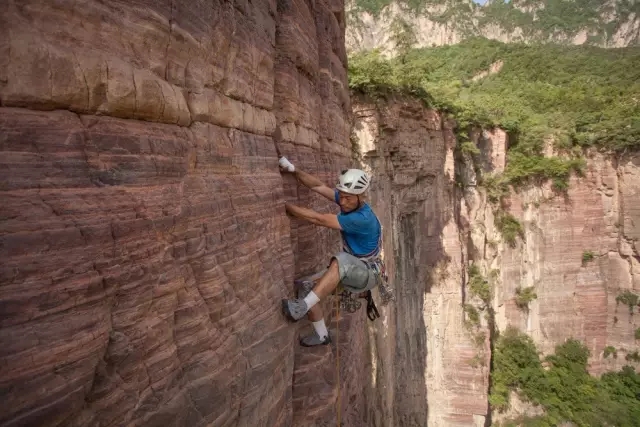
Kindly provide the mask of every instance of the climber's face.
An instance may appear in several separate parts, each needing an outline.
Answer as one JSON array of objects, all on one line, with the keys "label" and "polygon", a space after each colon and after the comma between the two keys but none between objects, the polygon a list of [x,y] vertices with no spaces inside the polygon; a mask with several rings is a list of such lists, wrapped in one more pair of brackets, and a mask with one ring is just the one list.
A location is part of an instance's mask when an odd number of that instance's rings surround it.
[{"label": "climber's face", "polygon": [[338,193],[339,197],[339,204],[343,212],[349,212],[354,210],[358,208],[360,203],[359,196],[339,191]]}]

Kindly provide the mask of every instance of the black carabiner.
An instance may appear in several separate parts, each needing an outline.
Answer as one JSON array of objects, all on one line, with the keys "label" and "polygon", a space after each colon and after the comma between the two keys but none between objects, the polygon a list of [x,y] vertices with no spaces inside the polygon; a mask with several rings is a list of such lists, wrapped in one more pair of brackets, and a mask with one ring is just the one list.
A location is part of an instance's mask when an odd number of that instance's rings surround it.
[{"label": "black carabiner", "polygon": [[366,295],[367,303],[367,316],[369,320],[374,321],[375,319],[380,317],[378,310],[374,303],[371,291],[369,290]]}]

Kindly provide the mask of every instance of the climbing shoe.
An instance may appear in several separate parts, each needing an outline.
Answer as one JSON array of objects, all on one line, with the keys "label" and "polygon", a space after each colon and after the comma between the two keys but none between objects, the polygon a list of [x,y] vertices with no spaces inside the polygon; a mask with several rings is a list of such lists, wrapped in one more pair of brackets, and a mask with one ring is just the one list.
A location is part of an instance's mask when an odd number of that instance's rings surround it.
[{"label": "climbing shoe", "polygon": [[297,290],[297,298],[300,299],[304,299],[314,287],[314,282],[310,281],[303,281],[299,282],[295,282],[295,283]]},{"label": "climbing shoe", "polygon": [[299,320],[304,317],[308,311],[308,307],[303,299],[285,300],[284,298],[282,301],[282,306],[283,314],[290,319],[295,321]]},{"label": "climbing shoe", "polygon": [[321,345],[327,345],[331,343],[330,335],[327,335],[324,339],[320,339],[319,335],[314,331],[313,333],[307,336],[300,339],[300,343],[302,346],[309,347]]}]

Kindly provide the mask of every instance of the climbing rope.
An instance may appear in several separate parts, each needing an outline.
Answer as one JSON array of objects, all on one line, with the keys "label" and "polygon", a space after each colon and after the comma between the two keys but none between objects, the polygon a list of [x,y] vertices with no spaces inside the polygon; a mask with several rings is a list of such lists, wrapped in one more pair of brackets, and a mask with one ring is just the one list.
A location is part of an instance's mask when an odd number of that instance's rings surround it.
[{"label": "climbing rope", "polygon": [[340,303],[340,299],[335,297],[336,305],[336,365],[336,369],[337,387],[338,391],[337,396],[337,427],[341,427],[341,423],[340,421],[341,417],[340,404],[340,377],[339,354],[339,337]]}]

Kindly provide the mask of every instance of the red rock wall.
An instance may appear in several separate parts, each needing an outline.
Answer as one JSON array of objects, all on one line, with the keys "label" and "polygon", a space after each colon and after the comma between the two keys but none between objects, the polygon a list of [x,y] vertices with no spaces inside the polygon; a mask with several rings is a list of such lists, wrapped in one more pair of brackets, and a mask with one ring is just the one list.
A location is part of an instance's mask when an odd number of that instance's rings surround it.
[{"label": "red rock wall", "polygon": [[[199,1],[5,1],[0,4],[0,139],[1,159],[0,202],[0,423],[4,426],[227,426],[336,425],[336,347],[304,350],[297,345],[297,335],[308,323],[289,325],[280,314],[280,299],[292,295],[293,278],[324,266],[339,241],[335,233],[289,219],[282,204],[287,200],[326,211],[332,207],[278,172],[275,143],[296,165],[330,182],[349,161],[348,116],[350,107],[346,83],[343,4],[341,0]],[[366,377],[359,364],[366,349],[362,311],[342,321],[340,333],[342,420],[356,426],[365,415],[357,410],[363,397],[356,392]]]}]

